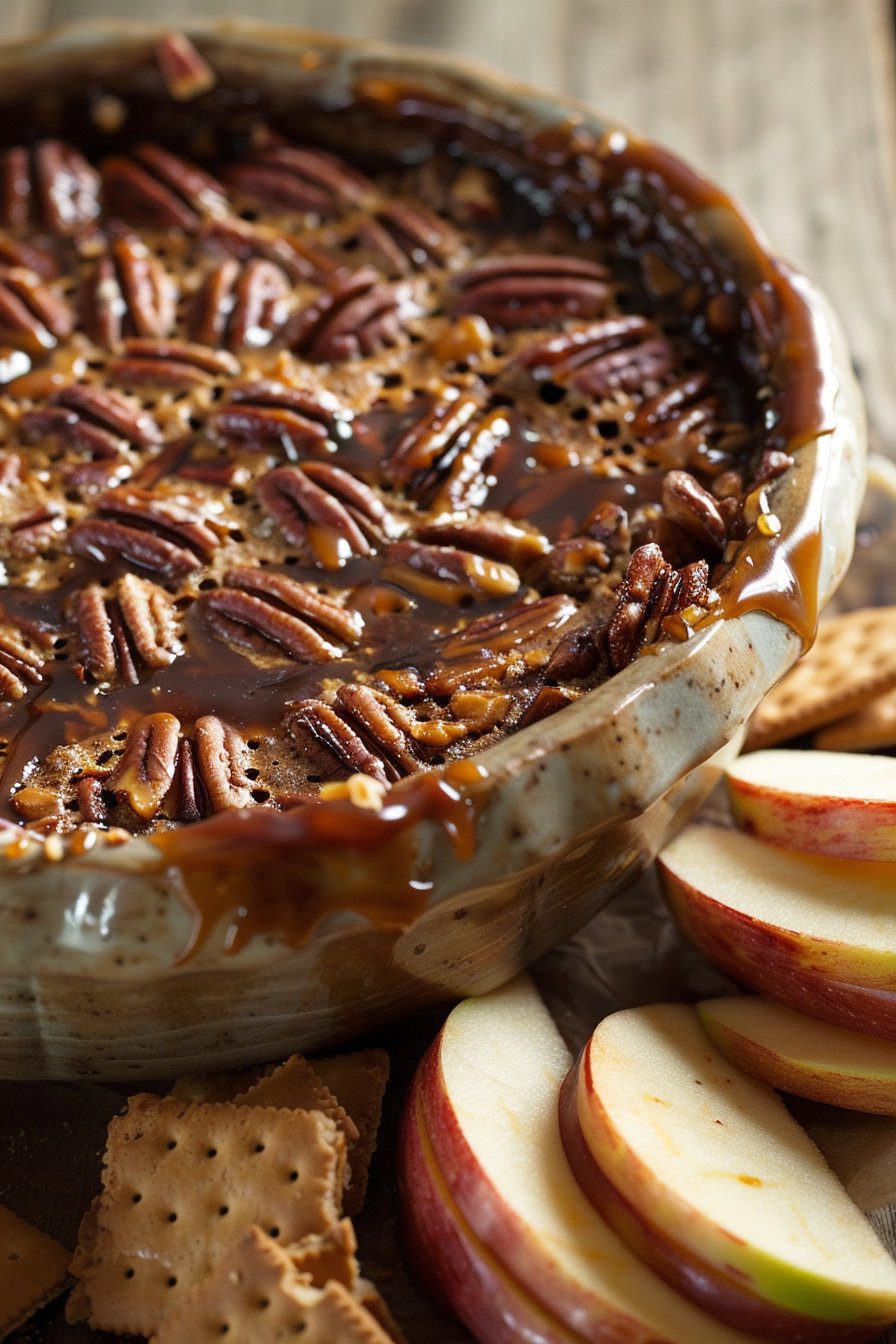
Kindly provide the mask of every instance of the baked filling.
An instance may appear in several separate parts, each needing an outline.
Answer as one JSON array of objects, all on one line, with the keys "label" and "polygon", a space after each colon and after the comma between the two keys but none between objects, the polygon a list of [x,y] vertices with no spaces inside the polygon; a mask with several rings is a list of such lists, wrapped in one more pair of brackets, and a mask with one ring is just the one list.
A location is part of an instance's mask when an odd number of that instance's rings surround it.
[{"label": "baked filling", "polygon": [[299,807],[336,782],[361,773],[382,785],[472,754],[562,709],[663,639],[684,637],[719,605],[715,588],[749,531],[775,532],[762,490],[792,462],[774,433],[772,361],[777,316],[771,289],[745,295],[689,228],[686,210],[649,174],[572,181],[573,140],[553,157],[547,139],[522,173],[519,156],[421,132],[437,115],[360,94],[340,112],[227,117],[225,91],[209,92],[185,110],[161,98],[130,110],[100,88],[83,96],[63,121],[72,141],[43,133],[38,112],[7,120],[22,138],[0,157],[0,551],[0,689],[3,748],[2,816],[39,833],[110,827],[138,833],[169,829],[230,809]]}]

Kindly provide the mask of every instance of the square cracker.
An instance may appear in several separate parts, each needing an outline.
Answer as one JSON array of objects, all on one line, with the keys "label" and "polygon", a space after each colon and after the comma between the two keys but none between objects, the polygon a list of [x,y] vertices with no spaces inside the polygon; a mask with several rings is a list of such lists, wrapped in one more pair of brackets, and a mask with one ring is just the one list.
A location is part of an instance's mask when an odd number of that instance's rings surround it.
[{"label": "square cracker", "polygon": [[0,1205],[0,1340],[5,1337],[65,1288],[70,1253],[52,1238],[32,1226],[4,1207]]},{"label": "square cracker", "polygon": [[869,700],[896,687],[896,607],[857,610],[825,620],[819,627],[815,644],[769,693],[757,709],[750,722],[745,749],[752,750],[768,747],[834,722],[862,708]]},{"label": "square cracker", "polygon": [[93,1328],[138,1335],[152,1335],[168,1311],[208,1274],[218,1258],[255,1223],[286,1244],[327,1231],[336,1222],[344,1177],[345,1138],[323,1113],[216,1103],[188,1105],[177,1099],[140,1095],[130,1099],[128,1112],[110,1123],[103,1177],[104,1191],[85,1217],[72,1270],[81,1280],[69,1303],[69,1319],[87,1319]]},{"label": "square cracker", "polygon": [[253,1227],[204,1280],[166,1316],[152,1344],[218,1344],[225,1335],[229,1344],[283,1344],[301,1337],[302,1344],[392,1344],[389,1336],[343,1284],[333,1279],[320,1289],[298,1271],[290,1256],[258,1227]]},{"label": "square cracker", "polygon": [[857,752],[877,750],[896,746],[896,690],[877,697],[858,711],[835,722],[816,735],[814,744],[818,749]]},{"label": "square cracker", "polygon": [[311,1061],[311,1067],[345,1109],[357,1127],[358,1137],[348,1148],[349,1177],[343,1204],[344,1212],[353,1216],[361,1209],[366,1193],[370,1163],[376,1147],[384,1096],[389,1076],[390,1063],[388,1054],[383,1050],[370,1049]]},{"label": "square cracker", "polygon": [[358,1129],[344,1107],[303,1056],[294,1055],[244,1091],[240,1090],[233,1098],[234,1104],[268,1106],[320,1111],[329,1117],[344,1134],[348,1145],[358,1140]]}]

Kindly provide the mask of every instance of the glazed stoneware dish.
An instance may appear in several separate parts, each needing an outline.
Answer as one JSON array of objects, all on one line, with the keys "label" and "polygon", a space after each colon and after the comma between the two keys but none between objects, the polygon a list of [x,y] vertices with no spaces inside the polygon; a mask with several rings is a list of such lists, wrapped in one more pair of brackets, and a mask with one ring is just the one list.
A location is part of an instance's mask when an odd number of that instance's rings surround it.
[{"label": "glazed stoneware dish", "polygon": [[0,53],[4,110],[0,167],[0,675],[3,769],[0,809],[0,1074],[10,1077],[150,1077],[238,1064],[339,1041],[437,999],[490,989],[581,925],[638,872],[709,790],[754,706],[812,639],[818,609],[846,569],[862,490],[865,443],[861,405],[838,327],[818,291],[775,256],[737,204],[670,154],[574,105],[432,55],[247,24],[198,25],[186,40],[154,28],[98,24],[53,33]]}]

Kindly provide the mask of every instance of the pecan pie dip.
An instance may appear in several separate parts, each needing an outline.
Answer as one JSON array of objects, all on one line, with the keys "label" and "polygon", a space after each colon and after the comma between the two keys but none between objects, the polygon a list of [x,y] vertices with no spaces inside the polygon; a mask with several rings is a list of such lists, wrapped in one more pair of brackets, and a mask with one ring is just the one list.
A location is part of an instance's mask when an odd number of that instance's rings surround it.
[{"label": "pecan pie dip", "polygon": [[687,206],[645,168],[600,172],[601,145],[578,144],[569,128],[528,148],[527,171],[486,123],[451,131],[439,103],[410,105],[373,83],[338,107],[232,110],[226,87],[206,92],[187,109],[163,97],[124,100],[100,87],[6,119],[0,171],[0,460],[2,817],[41,835],[91,828],[141,833],[169,830],[230,809],[296,809],[357,773],[380,785],[467,757],[566,706],[665,639],[680,639],[721,609],[716,587],[748,532],[771,537],[778,526],[764,489],[792,463],[770,371],[776,312],[771,286],[744,295],[683,222]]}]

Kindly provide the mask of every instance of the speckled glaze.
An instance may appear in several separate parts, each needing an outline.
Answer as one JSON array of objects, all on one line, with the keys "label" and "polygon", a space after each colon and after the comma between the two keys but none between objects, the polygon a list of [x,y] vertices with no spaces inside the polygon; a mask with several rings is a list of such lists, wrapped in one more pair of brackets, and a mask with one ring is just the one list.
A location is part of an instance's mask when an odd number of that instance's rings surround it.
[{"label": "speckled glaze", "polygon": [[[433,883],[427,911],[402,933],[377,931],[361,918],[341,913],[322,924],[305,948],[291,949],[271,938],[257,938],[236,955],[228,955],[218,929],[191,960],[175,965],[191,929],[178,871],[158,872],[158,851],[141,838],[58,862],[4,859],[0,885],[0,1076],[146,1078],[282,1056],[290,1050],[333,1044],[437,999],[491,989],[584,923],[642,868],[710,790],[754,706],[799,654],[799,639],[788,626],[760,610],[706,627],[687,643],[662,646],[558,714],[478,756],[487,773],[478,794],[475,856],[458,862],[443,832],[431,821],[417,826],[418,867]],[[217,69],[237,71],[256,82],[302,80],[309,50],[327,67],[430,84],[461,97],[472,90],[548,126],[573,112],[599,136],[609,126],[571,103],[525,90],[489,72],[422,53],[243,23],[194,25]],[[862,406],[838,325],[818,291],[798,276],[794,282],[812,304],[836,430],[800,449],[796,466],[775,486],[774,507],[786,529],[819,505],[823,520],[819,599],[829,597],[849,562],[864,477],[866,439]],[[163,30],[101,22],[70,28],[0,50],[3,97],[12,97],[64,67],[97,74],[149,50]],[[752,225],[734,210],[701,223],[729,249],[756,238]]]}]

